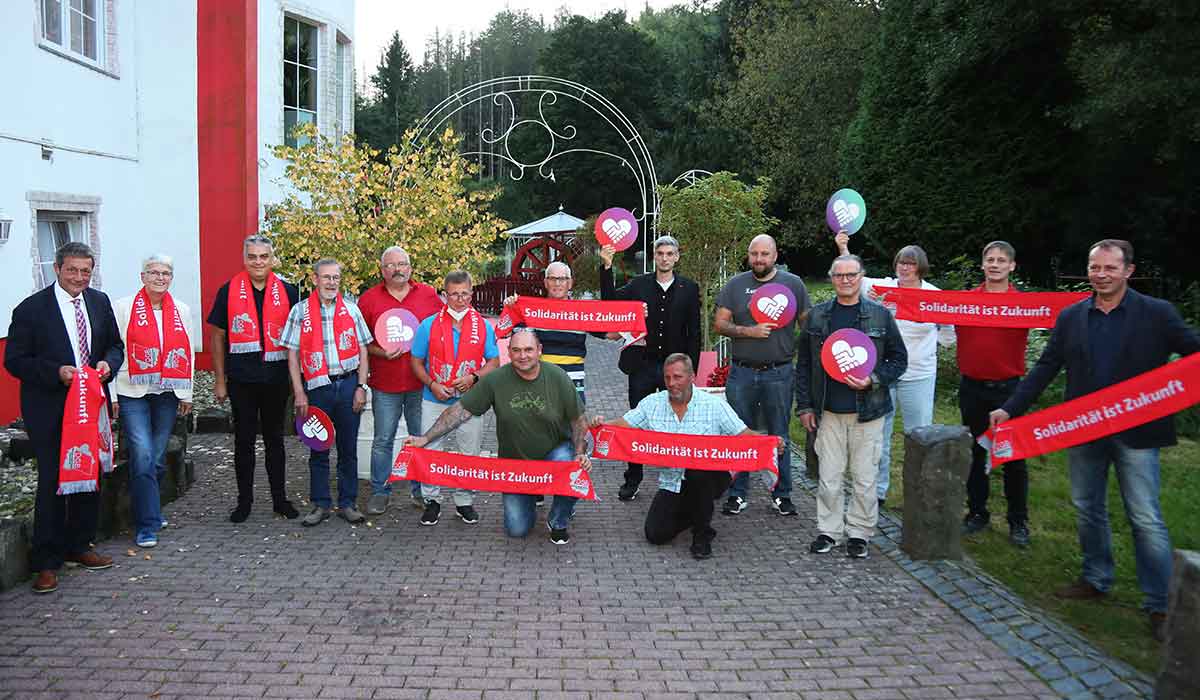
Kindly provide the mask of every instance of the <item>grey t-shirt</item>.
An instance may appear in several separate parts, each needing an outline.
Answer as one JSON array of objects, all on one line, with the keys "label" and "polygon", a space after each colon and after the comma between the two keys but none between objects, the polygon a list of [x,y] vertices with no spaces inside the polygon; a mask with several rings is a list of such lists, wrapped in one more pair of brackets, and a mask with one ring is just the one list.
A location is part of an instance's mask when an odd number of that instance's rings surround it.
[{"label": "grey t-shirt", "polygon": [[742,272],[732,277],[719,292],[716,300],[717,306],[731,310],[734,324],[741,326],[758,325],[749,312],[749,299],[757,289],[765,284],[778,283],[789,287],[796,297],[798,309],[792,320],[785,326],[774,329],[767,339],[738,337],[732,339],[732,356],[734,360],[754,364],[789,362],[793,361],[795,346],[795,331],[797,320],[810,306],[807,290],[801,278],[788,272],[778,270],[773,278],[765,282],[758,281],[751,271]]}]

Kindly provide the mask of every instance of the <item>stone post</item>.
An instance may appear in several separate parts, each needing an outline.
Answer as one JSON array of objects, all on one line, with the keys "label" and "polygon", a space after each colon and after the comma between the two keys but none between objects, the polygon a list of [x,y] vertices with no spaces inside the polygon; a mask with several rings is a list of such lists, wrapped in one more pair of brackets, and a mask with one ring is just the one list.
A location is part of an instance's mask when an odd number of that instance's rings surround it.
[{"label": "stone post", "polygon": [[961,516],[965,495],[965,484],[971,461],[971,435],[965,426],[930,425],[914,429],[905,434],[903,535],[902,550],[915,560],[946,559],[962,560],[963,555],[961,541]]},{"label": "stone post", "polygon": [[1200,552],[1176,549],[1174,553],[1173,578],[1171,585],[1165,643],[1163,649],[1164,663],[1158,679],[1155,696],[1156,700],[1182,700],[1200,697],[1200,666],[1197,662],[1197,651],[1200,647]]}]

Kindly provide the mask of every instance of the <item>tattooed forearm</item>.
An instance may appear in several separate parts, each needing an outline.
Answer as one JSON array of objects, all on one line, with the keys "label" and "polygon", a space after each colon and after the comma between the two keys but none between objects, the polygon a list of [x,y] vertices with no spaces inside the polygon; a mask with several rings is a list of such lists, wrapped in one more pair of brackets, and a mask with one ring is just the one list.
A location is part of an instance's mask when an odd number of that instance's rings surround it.
[{"label": "tattooed forearm", "polygon": [[459,403],[455,404],[444,410],[439,417],[423,437],[431,442],[451,432],[466,422],[472,417],[471,413],[462,407]]},{"label": "tattooed forearm", "polygon": [[576,455],[583,454],[586,452],[586,437],[589,431],[590,419],[582,412],[572,423],[572,441],[574,449]]}]

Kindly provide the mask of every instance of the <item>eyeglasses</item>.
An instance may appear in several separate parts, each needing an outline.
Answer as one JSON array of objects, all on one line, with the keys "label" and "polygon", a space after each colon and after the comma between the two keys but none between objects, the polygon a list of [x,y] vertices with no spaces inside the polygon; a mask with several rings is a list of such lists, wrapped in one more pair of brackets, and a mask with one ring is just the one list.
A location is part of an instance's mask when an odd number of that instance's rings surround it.
[{"label": "eyeglasses", "polygon": [[454,298],[459,299],[464,298],[468,298],[472,295],[472,291],[462,291],[458,292],[447,293],[446,296],[450,298]]},{"label": "eyeglasses", "polygon": [[142,274],[151,277],[170,278],[173,276],[173,272],[168,270],[164,271],[160,270],[147,270],[142,272]]},{"label": "eyeglasses", "polygon": [[342,277],[339,275],[319,275],[318,280],[322,282],[330,282],[335,283],[340,282]]},{"label": "eyeglasses", "polygon": [[854,272],[852,273],[833,273],[830,275],[833,279],[840,280],[852,280],[858,277],[863,273],[859,272]]},{"label": "eyeglasses", "polygon": [[553,282],[566,282],[571,280],[572,278],[568,276],[549,276],[544,279]]},{"label": "eyeglasses", "polygon": [[399,263],[387,263],[383,265],[383,269],[390,270],[407,267],[411,267],[411,262],[401,262]]}]

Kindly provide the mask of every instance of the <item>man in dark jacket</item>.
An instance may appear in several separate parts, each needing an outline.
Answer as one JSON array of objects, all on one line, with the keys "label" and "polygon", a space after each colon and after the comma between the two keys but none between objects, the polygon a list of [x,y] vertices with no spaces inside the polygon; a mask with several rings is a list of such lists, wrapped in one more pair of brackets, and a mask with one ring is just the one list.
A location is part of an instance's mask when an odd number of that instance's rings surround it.
[{"label": "man in dark jacket", "polygon": [[[889,389],[907,369],[907,352],[895,320],[886,308],[861,296],[862,260],[856,255],[843,255],[835,259],[830,271],[837,298],[814,306],[802,326],[795,371],[796,413],[807,430],[816,432],[816,451],[819,458],[819,480],[817,502],[819,535],[810,546],[811,553],[827,553],[847,535],[846,556],[867,558],[867,543],[873,534],[879,512],[876,492],[877,466],[882,446],[884,416],[893,408]],[[846,327],[864,332],[873,342],[878,363],[865,380],[848,373],[842,382],[829,376],[821,362],[822,348],[831,334]],[[842,478],[849,467],[853,486],[849,510],[845,513]]]},{"label": "man in dark jacket", "polygon": [[64,562],[94,570],[112,567],[112,558],[91,550],[98,523],[99,491],[58,496],[63,416],[69,388],[79,367],[93,366],[106,384],[117,374],[124,360],[124,348],[108,296],[89,287],[96,257],[89,246],[74,241],[58,249],[53,267],[57,282],[23,300],[13,311],[5,354],[5,368],[20,381],[21,412],[37,459],[38,475],[31,559],[31,568],[37,573],[33,586],[34,593],[50,593],[57,589],[57,571]]},{"label": "man in dark jacket", "polygon": [[[663,363],[666,357],[677,352],[689,355],[694,367],[699,367],[700,339],[700,301],[698,284],[688,278],[675,274],[673,270],[679,259],[679,244],[675,238],[664,234],[653,243],[655,272],[637,276],[619,289],[615,288],[611,267],[614,248],[605,245],[600,252],[604,265],[601,271],[601,298],[607,300],[640,300],[647,305],[647,335],[645,339],[624,349],[619,360],[619,367],[628,377],[628,395],[630,408],[635,408],[645,396],[665,388],[663,381]],[[618,496],[623,502],[635,499],[643,476],[642,464],[629,463]]]},{"label": "man in dark jacket", "polygon": [[[1039,360],[1001,408],[990,413],[991,427],[1025,412],[1065,365],[1067,374],[1065,402],[1165,365],[1173,353],[1187,355],[1200,350],[1200,339],[1169,302],[1140,294],[1127,286],[1134,269],[1133,247],[1126,240],[1104,239],[1091,246],[1088,257],[1088,275],[1094,295],[1067,308],[1058,317],[1048,343]],[[1077,511],[1079,541],[1083,552],[1083,569],[1079,580],[1055,592],[1057,597],[1071,599],[1097,599],[1106,596],[1115,577],[1106,505],[1108,465],[1114,465],[1133,536],[1137,575],[1155,637],[1162,638],[1172,564],[1172,548],[1159,503],[1159,448],[1175,444],[1174,418],[1170,416],[1068,449],[1072,501]]]}]

